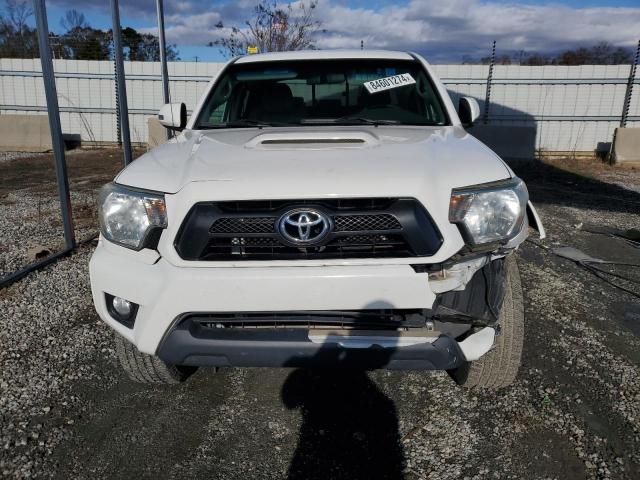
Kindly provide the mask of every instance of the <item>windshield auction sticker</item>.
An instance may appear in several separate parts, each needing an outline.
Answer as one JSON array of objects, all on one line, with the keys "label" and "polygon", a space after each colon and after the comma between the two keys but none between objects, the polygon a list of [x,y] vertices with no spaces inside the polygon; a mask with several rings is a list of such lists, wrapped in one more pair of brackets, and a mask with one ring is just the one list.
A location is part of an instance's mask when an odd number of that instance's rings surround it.
[{"label": "windshield auction sticker", "polygon": [[406,73],[391,76],[371,81],[365,82],[363,84],[370,94],[372,94],[386,90],[400,87],[416,83],[413,77],[410,74]]}]

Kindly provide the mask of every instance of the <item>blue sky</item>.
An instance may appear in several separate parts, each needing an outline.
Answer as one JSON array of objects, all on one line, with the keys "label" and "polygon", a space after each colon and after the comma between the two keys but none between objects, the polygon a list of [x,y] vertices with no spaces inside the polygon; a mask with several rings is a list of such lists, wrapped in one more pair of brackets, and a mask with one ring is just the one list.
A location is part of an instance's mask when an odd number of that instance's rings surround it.
[{"label": "blue sky", "polygon": [[[409,49],[422,53],[435,62],[460,61],[465,54],[474,57],[487,55],[493,38],[498,41],[498,51],[510,52],[521,51],[547,53],[603,41],[632,48],[640,37],[640,0],[567,0],[563,1],[509,0],[319,0],[316,12],[326,32],[318,36],[316,43],[319,48],[357,48],[363,39],[367,48]],[[224,33],[214,25],[222,20],[226,26],[239,25],[250,15],[257,0],[165,0],[168,41],[177,44],[181,59],[191,61],[197,56],[200,61],[214,61],[222,58],[217,48],[204,46]],[[74,8],[84,13],[92,26],[110,29],[111,21],[108,0],[47,0],[50,30],[61,31],[60,19],[66,10]],[[120,0],[122,25],[146,31],[155,30],[155,2],[151,0]]]}]

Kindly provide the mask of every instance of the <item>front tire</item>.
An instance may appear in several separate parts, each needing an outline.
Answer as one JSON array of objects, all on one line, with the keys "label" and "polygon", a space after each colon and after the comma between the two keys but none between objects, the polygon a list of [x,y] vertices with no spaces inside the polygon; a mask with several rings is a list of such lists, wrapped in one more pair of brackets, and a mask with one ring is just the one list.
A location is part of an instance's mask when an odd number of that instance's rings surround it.
[{"label": "front tire", "polygon": [[514,254],[505,257],[506,284],[505,289],[505,295],[498,322],[501,328],[500,335],[496,337],[495,347],[478,360],[466,363],[458,368],[449,372],[456,383],[466,388],[475,389],[482,388],[496,390],[509,386],[515,381],[521,361],[524,337],[524,307],[520,276]]},{"label": "front tire", "polygon": [[142,353],[132,344],[117,333],[115,335],[116,353],[121,365],[131,380],[139,383],[150,384],[178,384],[185,381],[188,377],[196,371],[198,367],[174,366],[165,364],[162,360],[155,356]]}]

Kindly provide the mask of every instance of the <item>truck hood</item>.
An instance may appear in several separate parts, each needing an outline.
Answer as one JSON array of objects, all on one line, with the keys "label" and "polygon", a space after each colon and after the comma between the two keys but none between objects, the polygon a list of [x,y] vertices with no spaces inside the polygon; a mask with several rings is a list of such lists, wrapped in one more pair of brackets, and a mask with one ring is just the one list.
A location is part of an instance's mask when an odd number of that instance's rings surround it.
[{"label": "truck hood", "polygon": [[413,196],[426,188],[451,189],[509,178],[512,174],[499,157],[460,127],[401,127],[395,126],[359,127],[302,127],[257,129],[253,128],[204,131],[186,131],[170,142],[156,148],[137,159],[117,176],[117,183],[133,187],[175,194],[191,182],[216,182],[212,191],[236,192],[237,199],[290,197],[307,198],[335,195],[368,196],[389,190],[389,185],[396,185],[403,196]]}]

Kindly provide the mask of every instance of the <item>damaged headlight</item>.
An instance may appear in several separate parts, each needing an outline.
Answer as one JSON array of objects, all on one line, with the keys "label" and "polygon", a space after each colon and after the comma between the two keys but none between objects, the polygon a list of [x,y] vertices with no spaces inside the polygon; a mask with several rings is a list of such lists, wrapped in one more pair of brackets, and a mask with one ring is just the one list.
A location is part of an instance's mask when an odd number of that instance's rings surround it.
[{"label": "damaged headlight", "polygon": [[98,202],[101,233],[107,240],[138,251],[145,246],[145,242],[154,230],[166,228],[167,224],[166,208],[163,194],[133,190],[110,182],[101,189]]},{"label": "damaged headlight", "polygon": [[450,222],[458,224],[466,242],[475,245],[501,241],[506,242],[519,233],[522,227],[528,200],[528,193],[524,182],[516,177],[509,180],[459,189],[453,189],[451,197],[449,215]]}]

